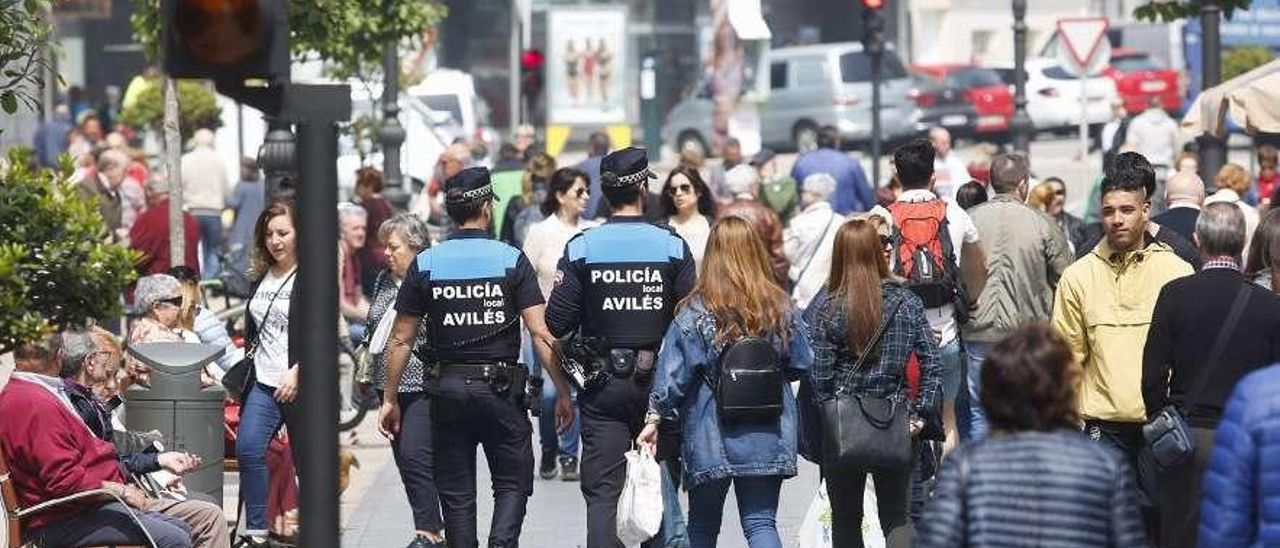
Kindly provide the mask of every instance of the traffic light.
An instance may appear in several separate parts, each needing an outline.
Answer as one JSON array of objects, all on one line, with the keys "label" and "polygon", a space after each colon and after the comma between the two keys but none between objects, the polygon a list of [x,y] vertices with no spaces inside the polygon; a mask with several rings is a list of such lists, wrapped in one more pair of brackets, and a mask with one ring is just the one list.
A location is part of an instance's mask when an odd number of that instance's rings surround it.
[{"label": "traffic light", "polygon": [[542,92],[544,84],[545,55],[538,48],[525,49],[521,54],[520,59],[521,74],[520,87],[521,95],[527,99],[527,105],[531,108],[536,103]]},{"label": "traffic light", "polygon": [[866,53],[876,55],[882,53],[884,49],[884,29],[885,25],[883,16],[881,12],[885,4],[884,0],[862,0],[864,8],[862,18],[864,34],[862,42]]},{"label": "traffic light", "polygon": [[174,78],[213,79],[222,93],[244,87],[245,80],[265,80],[269,82],[283,82],[289,79],[289,44],[287,19],[284,0],[162,0],[162,25],[163,69]]}]

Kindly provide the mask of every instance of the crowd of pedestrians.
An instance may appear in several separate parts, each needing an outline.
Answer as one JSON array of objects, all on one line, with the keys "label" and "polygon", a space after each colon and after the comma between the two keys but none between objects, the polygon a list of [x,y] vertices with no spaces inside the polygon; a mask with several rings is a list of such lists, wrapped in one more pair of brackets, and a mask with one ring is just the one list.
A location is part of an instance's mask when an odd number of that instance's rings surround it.
[{"label": "crowd of pedestrians", "polygon": [[[1096,224],[1066,212],[1066,184],[1055,176],[1038,179],[1025,155],[998,153],[980,166],[965,164],[944,129],[900,145],[893,153],[891,182],[875,188],[831,127],[786,172],[770,149],[748,157],[731,138],[714,168],[689,151],[660,179],[641,148],[613,149],[605,134],[591,135],[587,160],[562,167],[524,132],[489,171],[460,142],[446,150],[412,212],[398,213],[382,193],[382,175],[369,167],[357,174],[354,202],[338,204],[341,335],[370,356],[357,375],[382,397],[380,420],[413,510],[413,548],[476,545],[474,451],[482,447],[491,464],[496,498],[490,546],[516,546],[535,475],[581,483],[590,548],[614,548],[627,451],[633,444],[654,455],[689,493],[688,542],[695,548],[716,546],[729,487],[734,488],[746,541],[754,548],[782,546],[776,519],[781,485],[797,473],[798,455],[818,463],[830,499],[834,547],[862,546],[866,481],[874,482],[876,513],[888,545],[1243,546],[1266,542],[1268,516],[1241,511],[1270,494],[1266,458],[1274,427],[1267,401],[1280,382],[1270,364],[1280,361],[1280,298],[1272,291],[1280,247],[1280,215],[1269,210],[1275,150],[1261,150],[1258,182],[1240,165],[1227,164],[1208,185],[1184,166],[1157,108],[1103,131],[1116,144],[1095,192]],[[128,344],[190,340],[225,346],[233,353],[205,373],[212,384],[247,354],[252,364],[235,433],[245,514],[241,544],[260,547],[280,541],[278,492],[298,479],[282,428],[296,419],[300,346],[293,294],[298,240],[291,202],[267,199],[251,163],[234,186],[218,166],[212,133],[200,131],[183,161],[187,267],[173,268],[168,253],[168,187],[108,136],[77,173],[80,194],[96,199],[112,239],[142,252]],[[228,533],[206,523],[208,508],[167,508],[134,493],[106,461],[184,473],[192,457],[177,452],[140,465],[109,427],[108,398],[148,375],[145,365],[121,356],[110,333],[71,331],[19,352],[21,374],[0,395],[0,407],[26,417],[36,412],[90,424],[62,449],[92,457],[75,465],[93,484],[61,482],[33,458],[48,442],[5,427],[0,439],[24,501],[34,503],[88,487],[117,489],[118,501],[94,507],[94,524],[123,531],[117,538],[84,524],[83,543],[138,543],[127,506],[163,546],[221,546]],[[239,350],[198,299],[195,281],[246,268],[246,344]],[[32,526],[31,536],[53,545],[69,541],[53,517]],[[537,409],[538,451],[524,408]]]}]

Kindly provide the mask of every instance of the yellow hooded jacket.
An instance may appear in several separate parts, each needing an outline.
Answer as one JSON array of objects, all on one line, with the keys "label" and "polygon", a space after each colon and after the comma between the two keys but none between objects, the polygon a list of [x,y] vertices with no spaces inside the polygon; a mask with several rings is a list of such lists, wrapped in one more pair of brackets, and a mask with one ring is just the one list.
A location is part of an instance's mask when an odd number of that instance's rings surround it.
[{"label": "yellow hooded jacket", "polygon": [[1105,239],[1087,255],[1066,268],[1056,289],[1051,323],[1065,338],[1083,369],[1079,391],[1082,418],[1119,422],[1145,422],[1146,416],[1141,390],[1143,351],[1155,303],[1163,286],[1174,279],[1193,274],[1193,268],[1175,254],[1168,245],[1148,239],[1148,243],[1141,249],[1125,254],[1113,252]]}]

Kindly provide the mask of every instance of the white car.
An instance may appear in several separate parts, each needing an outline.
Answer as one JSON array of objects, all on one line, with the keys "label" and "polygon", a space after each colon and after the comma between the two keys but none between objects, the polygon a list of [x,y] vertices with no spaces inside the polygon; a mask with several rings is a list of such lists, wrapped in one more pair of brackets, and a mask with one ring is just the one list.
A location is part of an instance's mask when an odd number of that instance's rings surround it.
[{"label": "white car", "polygon": [[[1036,131],[1061,129],[1079,125],[1081,118],[1080,98],[1082,91],[1086,96],[1085,121],[1090,125],[1103,125],[1112,119],[1111,105],[1119,97],[1114,81],[1102,73],[1086,79],[1082,90],[1080,79],[1071,75],[1055,59],[1039,58],[1026,61],[1026,84],[1027,110]],[[1012,86],[1012,68],[999,71]]]}]

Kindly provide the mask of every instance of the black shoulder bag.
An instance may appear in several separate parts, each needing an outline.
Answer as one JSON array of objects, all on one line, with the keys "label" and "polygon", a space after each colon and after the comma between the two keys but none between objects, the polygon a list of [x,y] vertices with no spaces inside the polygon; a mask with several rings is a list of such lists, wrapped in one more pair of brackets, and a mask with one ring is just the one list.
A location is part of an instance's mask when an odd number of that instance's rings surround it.
[{"label": "black shoulder bag", "polygon": [[[1164,471],[1179,466],[1192,456],[1195,450],[1195,443],[1185,418],[1176,405],[1170,403],[1163,408],[1160,413],[1143,427],[1143,435],[1146,442],[1146,448],[1156,465]],[[1233,333],[1248,300],[1249,282],[1245,281],[1241,286],[1220,332],[1196,381],[1185,400],[1188,406],[1199,398],[1210,373],[1216,370],[1222,354]]]},{"label": "black shoulder bag", "polygon": [[[272,295],[262,321],[258,326],[247,346],[244,357],[230,368],[224,375],[221,382],[227,395],[238,401],[243,401],[243,397],[253,377],[255,368],[254,357],[258,348],[262,331],[270,317],[270,313],[276,299],[280,293],[296,273],[297,269],[295,268]],[[252,296],[246,306],[250,307],[252,303]]]},{"label": "black shoulder bag", "polygon": [[[907,403],[892,399],[837,391],[836,397],[822,402],[823,465],[837,468],[872,471],[901,471],[909,468],[912,458],[912,446],[909,428]],[[871,355],[879,356],[878,349],[886,329],[902,302],[900,298],[886,315],[866,348],[846,375],[846,380],[851,379]]]}]

